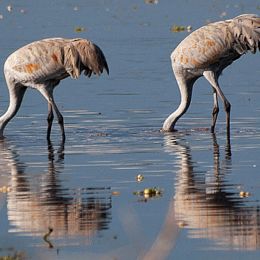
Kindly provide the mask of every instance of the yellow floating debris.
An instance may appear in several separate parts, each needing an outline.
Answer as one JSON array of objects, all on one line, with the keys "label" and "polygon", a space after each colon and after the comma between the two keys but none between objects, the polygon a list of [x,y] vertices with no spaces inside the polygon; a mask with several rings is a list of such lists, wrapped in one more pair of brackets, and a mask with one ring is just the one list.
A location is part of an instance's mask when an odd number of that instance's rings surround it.
[{"label": "yellow floating debris", "polygon": [[112,194],[114,196],[119,196],[120,194],[120,192],[118,191],[112,191],[111,195]]},{"label": "yellow floating debris", "polygon": [[161,196],[162,194],[162,190],[156,187],[152,188],[145,188],[145,189],[141,191],[137,191],[133,193],[134,195],[143,196],[146,198]]},{"label": "yellow floating debris", "polygon": [[7,193],[11,191],[11,187],[6,186],[2,186],[1,188],[0,186],[0,193]]},{"label": "yellow floating debris", "polygon": [[187,31],[190,32],[192,31],[192,26],[190,25],[186,27]]},{"label": "yellow floating debris", "polygon": [[239,194],[241,198],[245,198],[250,196],[250,193],[248,192],[242,191],[241,190]]},{"label": "yellow floating debris", "polygon": [[173,25],[171,28],[171,32],[179,32],[186,31],[190,32],[192,29],[193,28],[189,25],[190,26],[185,26]]},{"label": "yellow floating debris", "polygon": [[143,1],[147,4],[158,4],[159,2],[159,0],[145,0]]},{"label": "yellow floating debris", "polygon": [[84,27],[75,27],[74,31],[77,32],[82,32],[86,30]]},{"label": "yellow floating debris", "polygon": [[187,225],[188,224],[183,221],[179,221],[178,223],[178,227],[181,228],[183,228],[187,226]]},{"label": "yellow floating debris", "polygon": [[136,176],[136,180],[139,182],[143,181],[144,177],[142,174],[139,174]]}]

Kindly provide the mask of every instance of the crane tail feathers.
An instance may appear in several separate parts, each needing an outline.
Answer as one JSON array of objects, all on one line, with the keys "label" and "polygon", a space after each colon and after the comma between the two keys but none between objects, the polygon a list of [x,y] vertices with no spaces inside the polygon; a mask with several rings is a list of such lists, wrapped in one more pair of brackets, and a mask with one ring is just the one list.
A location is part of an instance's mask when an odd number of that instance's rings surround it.
[{"label": "crane tail feathers", "polygon": [[231,30],[232,31],[235,38],[236,42],[235,48],[239,54],[243,54],[247,52],[248,51],[252,51],[250,52],[255,53],[258,48],[260,51],[260,17],[256,15],[252,14],[245,14],[243,15],[238,16],[231,20],[230,26]]},{"label": "crane tail feathers", "polygon": [[104,53],[102,51],[97,45],[93,44],[95,49],[96,59],[97,74],[99,74],[103,73],[104,68],[105,69],[108,75],[109,73],[109,69]]}]

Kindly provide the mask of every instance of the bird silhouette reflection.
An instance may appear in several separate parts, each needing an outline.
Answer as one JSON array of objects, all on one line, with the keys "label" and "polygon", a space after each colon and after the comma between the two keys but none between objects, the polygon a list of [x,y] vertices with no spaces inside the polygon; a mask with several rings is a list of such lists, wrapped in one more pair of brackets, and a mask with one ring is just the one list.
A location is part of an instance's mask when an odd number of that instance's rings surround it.
[{"label": "bird silhouette reflection", "polygon": [[218,248],[252,250],[260,248],[260,220],[259,205],[249,197],[245,198],[240,196],[239,187],[240,183],[230,183],[229,176],[232,171],[231,149],[229,137],[228,136],[225,151],[225,156],[222,158],[216,136],[212,133],[212,144],[213,168],[206,171],[202,169],[197,161],[193,160],[191,147],[187,143],[184,138],[173,134],[165,135],[165,150],[175,156],[179,167],[176,177],[174,203],[176,221],[182,227],[187,228],[189,238],[196,238],[213,240],[216,247]]},{"label": "bird silhouette reflection", "polygon": [[13,145],[6,140],[0,140],[0,177],[9,177],[8,184],[10,190],[7,194],[7,209],[8,219],[10,223],[10,232],[24,233],[28,235],[45,237],[48,230],[52,230],[51,235],[51,239],[69,236],[71,237],[82,236],[86,237],[86,243],[101,230],[108,229],[111,218],[111,208],[112,204],[110,187],[88,187],[72,189],[68,188],[65,181],[60,177],[64,168],[64,142],[62,142],[56,153],[51,141],[48,145],[48,166],[43,167],[41,174],[28,174],[27,163],[21,161],[19,154]]}]

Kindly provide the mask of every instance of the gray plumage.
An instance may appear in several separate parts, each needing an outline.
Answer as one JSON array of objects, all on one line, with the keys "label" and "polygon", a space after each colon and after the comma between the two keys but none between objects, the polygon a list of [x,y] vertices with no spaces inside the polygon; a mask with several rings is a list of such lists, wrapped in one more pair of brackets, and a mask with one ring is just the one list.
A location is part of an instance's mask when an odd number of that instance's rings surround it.
[{"label": "gray plumage", "polygon": [[10,101],[7,111],[0,118],[0,137],[2,137],[4,129],[7,124],[15,115],[19,109],[25,92],[28,87],[37,89],[46,99],[48,103],[48,119],[47,139],[50,140],[50,136],[53,119],[53,110],[55,111],[61,128],[63,141],[65,137],[63,118],[54,101],[53,94],[54,89],[63,78],[71,77],[77,79],[83,71],[86,76],[90,77],[92,73],[99,75],[105,70],[109,73],[109,69],[104,54],[98,46],[87,40],[79,38],[75,39],[54,38],[50,38],[31,43],[17,50],[8,57],[4,65],[4,72],[9,92]]},{"label": "gray plumage", "polygon": [[232,19],[209,24],[198,29],[186,37],[176,48],[171,55],[172,66],[181,94],[181,102],[177,110],[170,115],[164,122],[163,127],[163,131],[173,131],[177,121],[187,110],[191,101],[193,85],[199,77],[204,76],[209,82],[213,88],[214,108],[213,106],[211,132],[214,132],[219,109],[218,102],[218,96],[222,99],[226,113],[226,125],[228,133],[230,132],[230,113],[231,105],[224,95],[218,83],[218,79],[222,71],[234,61],[249,51],[255,53],[257,49],[260,49],[260,17],[253,14],[243,14]]}]

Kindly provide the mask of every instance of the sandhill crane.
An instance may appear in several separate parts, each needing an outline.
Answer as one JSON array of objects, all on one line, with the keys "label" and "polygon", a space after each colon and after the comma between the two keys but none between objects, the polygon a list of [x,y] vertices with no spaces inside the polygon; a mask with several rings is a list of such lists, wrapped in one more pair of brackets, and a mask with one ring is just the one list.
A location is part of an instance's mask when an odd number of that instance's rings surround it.
[{"label": "sandhill crane", "polygon": [[218,83],[218,79],[222,71],[233,62],[248,51],[255,53],[257,48],[260,48],[260,17],[253,14],[243,14],[232,19],[209,24],[198,29],[186,37],[176,48],[171,55],[172,66],[181,94],[181,102],[176,111],[171,114],[164,122],[162,131],[173,131],[177,121],[187,110],[191,101],[193,85],[199,77],[204,76],[209,82],[213,89],[213,97],[214,103],[212,115],[212,119],[211,132],[214,132],[219,109],[218,102],[218,96],[222,99],[226,113],[226,123],[227,133],[230,134],[230,113],[231,105],[223,93]]},{"label": "sandhill crane", "polygon": [[61,80],[70,76],[74,79],[77,79],[83,70],[86,76],[90,77],[92,73],[100,75],[104,69],[109,73],[109,69],[104,54],[98,46],[88,40],[79,38],[74,39],[54,38],[50,38],[33,42],[17,50],[8,57],[4,65],[4,72],[9,92],[9,96],[10,100],[8,109],[0,118],[0,137],[3,137],[3,131],[7,124],[15,115],[19,109],[25,92],[28,87],[36,89],[47,99],[48,105],[48,117],[47,140],[50,140],[51,129],[54,116],[53,109],[56,113],[62,134],[62,140],[65,141],[65,135],[63,118],[54,101],[53,94],[54,88],[58,85]]}]

